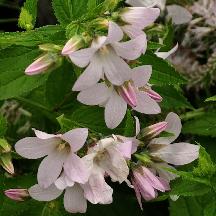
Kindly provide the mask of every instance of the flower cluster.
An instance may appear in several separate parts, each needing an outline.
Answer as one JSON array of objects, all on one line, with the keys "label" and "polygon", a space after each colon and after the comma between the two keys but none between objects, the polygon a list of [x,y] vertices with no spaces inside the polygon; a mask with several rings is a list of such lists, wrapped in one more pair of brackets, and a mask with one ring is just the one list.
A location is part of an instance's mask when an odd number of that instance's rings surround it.
[{"label": "flower cluster", "polygon": [[[112,203],[112,199],[113,189],[106,183],[106,178],[110,177],[112,181],[121,183],[125,182],[134,189],[141,208],[142,208],[141,196],[146,200],[150,200],[157,197],[157,191],[164,192],[170,190],[169,181],[177,177],[165,169],[176,169],[171,165],[182,165],[187,164],[197,159],[199,152],[199,146],[187,143],[172,143],[179,135],[181,131],[181,122],[179,117],[174,113],[170,113],[164,121],[140,130],[138,118],[137,121],[136,137],[126,137],[119,135],[113,135],[102,139],[84,146],[88,136],[88,129],[84,128],[80,128],[74,129],[64,134],[49,134],[33,129],[37,137],[27,137],[17,142],[15,146],[17,153],[26,158],[31,159],[35,159],[45,157],[39,166],[37,175],[38,183],[30,188],[28,192],[31,197],[40,201],[50,201],[55,199],[64,193],[64,205],[66,210],[72,213],[80,212],[82,213],[86,212],[87,206],[87,201],[93,204],[108,204]],[[6,195],[16,200],[23,200],[22,194],[16,195],[20,191],[12,190],[7,190]],[[168,132],[169,136],[154,138],[164,131]]]},{"label": "flower cluster", "polygon": [[[16,153],[24,157],[30,159],[44,158],[38,168],[37,179],[38,183],[26,191],[24,189],[16,190],[16,189],[5,191],[7,196],[16,200],[23,200],[27,196],[40,201],[52,201],[64,193],[64,206],[67,211],[73,213],[85,213],[87,208],[87,201],[93,204],[110,204],[113,200],[113,190],[107,182],[107,178],[119,183],[125,182],[134,189],[139,203],[142,209],[141,198],[148,200],[156,198],[159,191],[164,192],[170,190],[169,181],[177,177],[166,169],[175,169],[174,165],[183,165],[191,162],[197,158],[199,153],[199,146],[186,143],[172,143],[179,135],[181,131],[181,123],[178,115],[170,112],[164,121],[140,130],[139,119],[136,116],[136,135],[132,137],[125,137],[121,135],[111,135],[90,143],[87,128],[79,128],[73,129],[63,134],[50,134],[34,129],[36,137],[29,137],[22,139],[15,144]],[[151,88],[149,81],[152,73],[152,65],[144,65],[131,68],[130,63],[146,53],[147,45],[147,37],[143,30],[147,26],[152,24],[159,17],[160,9],[151,7],[127,7],[122,9],[114,16],[102,23],[106,26],[106,33],[96,35],[91,39],[87,48],[83,44],[83,39],[76,35],[70,39],[62,49],[58,46],[53,47],[45,46],[39,47],[47,52],[34,62],[24,72],[29,75],[34,75],[43,72],[59,63],[64,56],[79,68],[86,68],[77,79],[72,90],[79,92],[77,98],[79,102],[88,105],[97,105],[105,107],[105,121],[108,128],[116,128],[122,121],[127,111],[128,106],[139,113],[150,114],[157,114],[161,112],[159,104],[162,100],[161,96]],[[156,51],[157,57],[166,58],[177,49],[177,46],[167,53]],[[164,131],[167,136],[162,136]],[[131,0],[126,2],[130,4]],[[59,53],[61,50],[61,58]]]}]

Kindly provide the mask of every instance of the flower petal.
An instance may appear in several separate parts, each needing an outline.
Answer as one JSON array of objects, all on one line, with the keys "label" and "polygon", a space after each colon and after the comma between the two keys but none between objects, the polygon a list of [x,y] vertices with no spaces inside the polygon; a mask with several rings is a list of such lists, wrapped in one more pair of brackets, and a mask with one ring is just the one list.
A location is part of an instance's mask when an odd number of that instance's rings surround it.
[{"label": "flower petal", "polygon": [[113,90],[113,94],[109,100],[105,107],[105,120],[107,127],[112,129],[116,127],[120,124],[124,117],[126,113],[127,107],[127,103],[114,91]]},{"label": "flower petal", "polygon": [[49,154],[46,158],[44,158],[39,167],[37,175],[38,183],[41,187],[46,188],[56,181],[60,174],[62,170],[63,164],[65,160],[66,155],[63,153],[56,151],[54,152],[53,150],[53,152]]},{"label": "flower petal", "polygon": [[75,183],[73,181],[69,180],[67,176],[66,176],[64,172],[63,172],[59,178],[55,181],[55,186],[60,190],[64,190],[65,188],[74,186]]},{"label": "flower petal", "polygon": [[106,78],[113,84],[116,85],[121,85],[126,81],[130,79],[131,77],[132,70],[131,69],[125,61],[118,56],[112,48],[109,48],[109,52],[105,55],[101,56],[101,60],[103,61],[103,67]]},{"label": "flower petal", "polygon": [[69,131],[62,135],[62,139],[66,141],[66,142],[70,144],[71,148],[72,153],[73,152],[77,152],[85,143],[88,136],[88,129],[86,128],[75,128],[77,129],[73,129]]},{"label": "flower petal", "polygon": [[143,65],[145,66],[141,66],[134,68],[133,67],[132,74],[132,79],[136,87],[142,87],[146,85],[150,79],[152,72],[152,66],[150,65]]},{"label": "flower petal", "polygon": [[160,106],[144,92],[138,91],[137,94],[137,106],[133,108],[135,110],[141,113],[150,114],[157,114],[161,112]]},{"label": "flower petal", "polygon": [[130,60],[134,60],[140,57],[143,52],[144,54],[147,48],[147,41],[145,33],[142,34],[135,38],[126,42],[117,42],[112,45],[118,55],[122,57],[124,59]]},{"label": "flower petal", "polygon": [[72,90],[75,91],[80,91],[88,88],[93,86],[94,85],[102,78],[103,74],[102,66],[101,62],[98,58],[97,56],[98,55],[94,56],[91,62],[87,68],[85,70],[79,77],[75,83]]},{"label": "flower petal", "polygon": [[16,152],[23,157],[30,159],[37,159],[45,156],[51,153],[56,147],[60,142],[60,139],[56,138],[52,138],[50,139],[44,140],[34,137],[28,137],[18,141],[15,145]]},{"label": "flower petal", "polygon": [[190,163],[195,160],[199,157],[199,147],[200,146],[187,143],[176,143],[168,145],[167,146],[152,154],[154,156],[156,156],[165,161],[168,163],[176,165],[184,165]]},{"label": "flower petal", "polygon": [[109,21],[109,28],[108,32],[107,43],[109,42],[110,43],[117,42],[121,40],[122,40],[123,36],[123,32],[119,26],[115,23],[111,21]]},{"label": "flower petal", "polygon": [[155,54],[159,57],[163,59],[166,59],[171,55],[176,52],[178,48],[178,44],[176,44],[176,46],[171,49],[171,50],[167,52],[163,52],[157,51]]},{"label": "flower petal", "polygon": [[132,183],[134,187],[134,189],[136,196],[138,202],[141,209],[142,211],[143,209],[141,196],[138,185],[137,185],[136,181],[132,179]]},{"label": "flower petal", "polygon": [[131,158],[132,150],[132,141],[129,141],[129,140],[125,142],[118,142],[117,147],[117,148],[121,154],[124,158],[129,159]]},{"label": "flower petal", "polygon": [[61,135],[61,134],[56,135],[52,134],[50,134],[37,130],[33,128],[32,129],[35,133],[36,136],[40,139],[46,139],[58,137],[57,138],[59,137],[60,139]]},{"label": "flower petal", "polygon": [[106,148],[108,154],[105,159],[101,160],[100,163],[100,167],[102,167],[115,183],[117,180],[120,184],[121,183],[126,180],[129,174],[129,169],[127,165],[126,161],[119,150],[118,150],[116,146],[110,146]]},{"label": "flower petal", "polygon": [[62,194],[63,190],[61,190],[57,189],[55,185],[53,184],[49,187],[45,189],[40,187],[37,183],[36,185],[32,186],[28,191],[31,197],[36,200],[41,201],[51,201],[57,198]]},{"label": "flower petal", "polygon": [[93,48],[85,48],[87,49],[82,49],[77,51],[70,54],[69,57],[74,64],[80,67],[86,67],[89,63],[91,60],[93,56],[97,50]]},{"label": "flower petal", "polygon": [[64,170],[69,179],[75,182],[77,182],[83,184],[87,182],[90,174],[84,160],[83,160],[75,154],[73,153],[71,153],[66,160],[64,166]]},{"label": "flower petal", "polygon": [[112,203],[113,199],[112,200],[113,189],[105,182],[104,175],[104,171],[99,168],[101,167],[94,166],[90,177],[88,182],[84,185],[82,186],[84,190],[84,195],[87,200],[93,204],[99,204],[97,203],[104,204],[108,204]]},{"label": "flower petal", "polygon": [[123,25],[125,26],[121,26],[122,30],[132,39],[133,39],[145,33],[141,30],[141,29],[136,26],[132,25]]},{"label": "flower petal", "polygon": [[68,187],[65,192],[64,197],[64,204],[65,210],[71,213],[85,213],[87,209],[87,201],[84,197],[84,194],[82,188],[77,184],[76,184],[72,187]]},{"label": "flower petal", "polygon": [[141,129],[140,125],[140,122],[138,118],[139,117],[134,116],[135,120],[136,130],[136,137],[140,132],[140,127]]},{"label": "flower petal", "polygon": [[107,86],[103,83],[99,83],[87,89],[80,92],[77,97],[78,101],[84,104],[89,105],[97,105],[102,104],[107,101],[109,97],[111,92]]}]

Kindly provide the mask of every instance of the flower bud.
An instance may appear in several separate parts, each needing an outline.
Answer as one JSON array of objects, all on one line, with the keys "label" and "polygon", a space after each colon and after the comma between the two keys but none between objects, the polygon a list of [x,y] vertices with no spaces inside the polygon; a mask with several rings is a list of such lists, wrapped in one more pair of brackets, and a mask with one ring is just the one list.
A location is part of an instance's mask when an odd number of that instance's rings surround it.
[{"label": "flower bud", "polygon": [[25,73],[28,75],[34,75],[39,74],[47,70],[53,66],[59,59],[57,54],[51,53],[47,53],[36,60],[30,65],[26,68]]},{"label": "flower bud", "polygon": [[135,89],[133,85],[132,86],[131,82],[126,82],[121,86],[119,86],[117,90],[119,94],[127,103],[129,105],[132,107],[136,107],[137,105],[137,101]]},{"label": "flower bud", "polygon": [[165,130],[166,130],[168,123],[164,121],[163,121],[145,128],[141,131],[140,136],[143,137],[149,137],[147,138],[151,139],[159,135],[159,134]]},{"label": "flower bud", "polygon": [[109,26],[109,21],[106,19],[102,18],[98,18],[96,19],[91,22],[91,26],[96,29],[99,30],[107,30]]},{"label": "flower bud", "polygon": [[5,191],[4,190],[4,194],[9,198],[16,201],[24,201],[25,199],[25,198],[29,197],[29,194],[27,189],[10,189]]},{"label": "flower bud", "polygon": [[83,46],[84,42],[82,37],[77,35],[75,36],[73,36],[65,45],[62,51],[62,55],[68,55],[78,50]]},{"label": "flower bud", "polygon": [[14,168],[11,157],[10,153],[6,153],[8,154],[2,154],[0,158],[0,163],[3,168],[4,169],[9,173],[12,175],[14,174]]},{"label": "flower bud", "polygon": [[159,94],[150,88],[146,90],[146,93],[153,99],[157,102],[161,102],[163,99]]},{"label": "flower bud", "polygon": [[46,52],[56,52],[61,51],[61,46],[55,44],[47,43],[48,44],[43,44],[39,45],[39,49]]}]

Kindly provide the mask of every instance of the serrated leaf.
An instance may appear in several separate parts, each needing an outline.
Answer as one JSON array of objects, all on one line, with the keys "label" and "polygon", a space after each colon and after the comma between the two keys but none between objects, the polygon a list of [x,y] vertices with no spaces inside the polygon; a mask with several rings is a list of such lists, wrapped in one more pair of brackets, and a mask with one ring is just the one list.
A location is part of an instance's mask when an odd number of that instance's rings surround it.
[{"label": "serrated leaf", "polygon": [[70,22],[79,18],[84,15],[87,11],[87,9],[86,4],[87,4],[86,0],[52,0],[52,3],[55,15],[57,19],[62,25],[66,25],[72,23]]},{"label": "serrated leaf", "polygon": [[58,118],[59,124],[60,122],[61,127],[64,131],[65,132],[72,129],[77,127],[88,128],[91,132],[99,134],[108,135],[115,133],[116,134],[120,134],[123,132],[124,124],[123,122],[118,128],[114,130],[108,129],[105,123],[104,118],[104,110],[105,109],[94,106],[90,107],[91,106],[81,106],[77,108],[76,109],[71,115],[61,116]]},{"label": "serrated leaf", "polygon": [[162,59],[158,57],[154,54],[148,51],[145,55],[141,56],[142,57],[138,60],[143,64],[141,65],[152,65],[153,70],[152,75],[150,81],[150,83],[158,85],[168,85],[181,84],[185,83],[185,79],[178,73],[172,65],[165,60]]},{"label": "serrated leaf", "polygon": [[4,47],[4,49],[11,45],[20,45],[30,47],[38,45],[47,43],[60,44],[64,44],[66,40],[65,35],[65,29],[57,25],[51,25],[43,27],[33,30],[25,32],[10,32],[0,33],[0,47]]},{"label": "serrated leaf", "polygon": [[0,100],[3,100],[16,97],[27,93],[40,86],[46,82],[48,75],[48,74],[33,76],[31,77],[24,74],[24,71],[27,66],[33,62],[35,58],[39,55],[39,53],[37,49],[28,48],[13,46],[15,47],[10,47],[4,50],[0,55]]},{"label": "serrated leaf", "polygon": [[197,116],[195,119],[188,121],[183,125],[183,128],[182,133],[186,134],[190,134],[206,136],[216,137],[216,113],[212,112],[207,112],[203,115]]},{"label": "serrated leaf", "polygon": [[26,0],[23,7],[22,6],[21,11],[18,22],[19,27],[24,28],[22,29],[30,30],[34,28],[36,20],[37,14],[37,4],[38,0]]},{"label": "serrated leaf", "polygon": [[193,109],[193,107],[192,106],[184,96],[172,86],[169,86],[165,85],[163,86],[158,86],[154,87],[154,91],[155,90],[161,95],[163,99],[161,103],[160,104],[161,107],[165,109],[175,109],[184,108]]},{"label": "serrated leaf", "polygon": [[204,216],[215,216],[216,214],[216,201],[215,200],[211,200],[213,201],[207,205],[204,210]]},{"label": "serrated leaf", "polygon": [[73,69],[72,64],[66,61],[64,61],[63,65],[55,70],[51,72],[51,73],[46,83],[46,100],[51,106],[52,107],[60,106],[69,95],[72,94],[72,86],[76,79],[76,76]]}]

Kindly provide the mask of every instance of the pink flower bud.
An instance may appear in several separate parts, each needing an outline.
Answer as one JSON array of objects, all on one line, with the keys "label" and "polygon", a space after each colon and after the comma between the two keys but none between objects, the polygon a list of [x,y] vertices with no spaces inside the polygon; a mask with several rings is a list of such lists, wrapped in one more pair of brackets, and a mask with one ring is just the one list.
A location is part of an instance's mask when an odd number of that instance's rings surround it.
[{"label": "pink flower bud", "polygon": [[157,102],[161,102],[163,99],[159,94],[150,88],[146,90],[146,93],[153,99]]},{"label": "pink flower bud", "polygon": [[29,197],[29,194],[27,189],[10,189],[5,191],[4,190],[4,194],[9,198],[16,201],[24,201],[25,199],[25,198]]},{"label": "pink flower bud", "polygon": [[44,55],[39,58],[26,68],[25,73],[28,75],[34,75],[39,74],[45,71],[51,67],[57,60],[58,59],[56,54],[52,54],[48,53]]},{"label": "pink flower bud", "polygon": [[82,37],[78,36],[75,36],[71,38],[65,45],[62,51],[62,55],[68,55],[78,50],[82,47],[83,43],[83,41]]},{"label": "pink flower bud", "polygon": [[119,94],[127,103],[129,105],[132,107],[136,107],[137,105],[137,101],[135,89],[133,85],[132,86],[131,82],[125,82],[122,86],[118,87],[118,92]]},{"label": "pink flower bud", "polygon": [[11,155],[9,153],[1,155],[0,159],[0,163],[3,168],[4,169],[9,173],[12,175],[14,174],[14,167],[11,159]]},{"label": "pink flower bud", "polygon": [[141,136],[144,137],[153,138],[155,137],[165,130],[166,130],[168,123],[164,121],[163,121],[145,128],[141,131]]}]

